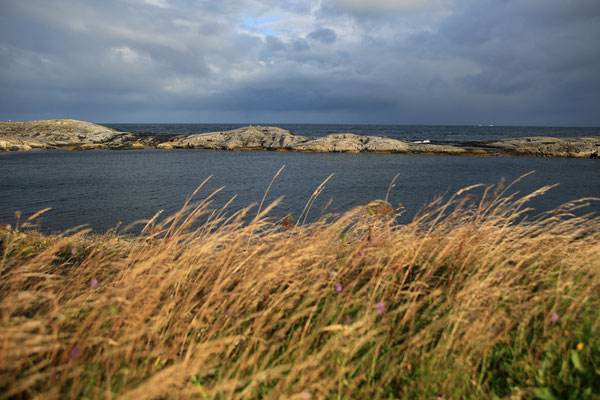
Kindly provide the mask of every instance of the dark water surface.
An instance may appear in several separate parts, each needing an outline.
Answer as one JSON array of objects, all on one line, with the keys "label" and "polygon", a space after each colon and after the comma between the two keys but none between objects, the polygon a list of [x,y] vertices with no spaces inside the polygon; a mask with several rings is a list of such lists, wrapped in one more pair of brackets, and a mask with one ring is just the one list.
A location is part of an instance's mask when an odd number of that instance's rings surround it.
[{"label": "dark water surface", "polygon": [[[389,197],[394,206],[401,202],[407,209],[402,221],[407,221],[421,206],[446,190],[454,191],[476,183],[493,184],[504,178],[511,181],[532,170],[538,171],[514,187],[525,195],[545,185],[560,183],[559,187],[532,203],[539,212],[582,197],[600,196],[600,164],[598,160],[578,159],[510,157],[459,157],[392,154],[319,154],[253,151],[241,152],[210,150],[165,150],[147,149],[136,151],[118,151],[104,150],[86,151],[52,150],[6,153],[0,153],[0,223],[15,223],[14,211],[21,211],[25,217],[46,207],[53,207],[42,219],[42,230],[62,230],[86,223],[99,232],[112,228],[120,221],[126,224],[149,217],[162,208],[167,215],[179,209],[185,200],[206,177],[214,175],[196,197],[200,201],[222,185],[226,187],[214,199],[214,207],[220,207],[234,195],[238,195],[229,209],[233,212],[251,203],[260,201],[270,181],[280,167],[286,166],[271,188],[267,202],[285,195],[284,203],[272,213],[281,218],[288,213],[298,216],[313,192],[331,173],[335,175],[326,185],[311,213],[312,217],[332,198],[331,210],[344,211],[365,201],[384,198],[394,175],[399,175]],[[589,210],[599,213],[600,202],[594,202]]]}]

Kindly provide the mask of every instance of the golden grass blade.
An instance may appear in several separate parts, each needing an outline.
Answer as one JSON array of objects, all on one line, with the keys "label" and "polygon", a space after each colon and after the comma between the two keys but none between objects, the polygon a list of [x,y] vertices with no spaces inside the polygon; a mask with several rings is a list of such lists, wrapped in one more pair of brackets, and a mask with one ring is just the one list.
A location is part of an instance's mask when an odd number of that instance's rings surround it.
[{"label": "golden grass blade", "polygon": [[[535,397],[530,385],[543,382],[566,398],[596,388],[600,324],[600,218],[584,211],[591,198],[568,202],[551,211],[532,216],[526,210],[530,200],[551,190],[549,186],[520,197],[500,185],[476,191],[484,197],[469,196],[479,185],[463,189],[448,198],[438,197],[407,225],[366,213],[364,206],[308,223],[308,215],[327,179],[313,192],[293,230],[285,230],[269,215],[282,199],[265,206],[269,186],[255,215],[250,206],[227,215],[234,197],[219,209],[209,209],[213,194],[191,207],[191,197],[180,211],[158,222],[159,212],[145,224],[142,235],[135,237],[116,234],[94,235],[88,229],[45,235],[36,231],[1,230],[0,240],[0,398],[298,398],[426,398],[442,394],[448,398],[483,398],[520,396]],[[571,361],[577,355],[578,369]]]}]

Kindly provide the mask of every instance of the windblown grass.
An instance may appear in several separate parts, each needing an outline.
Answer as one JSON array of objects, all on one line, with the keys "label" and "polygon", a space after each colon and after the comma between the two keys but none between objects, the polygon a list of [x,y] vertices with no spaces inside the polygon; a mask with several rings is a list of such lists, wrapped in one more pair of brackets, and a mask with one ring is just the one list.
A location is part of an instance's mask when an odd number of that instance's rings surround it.
[{"label": "windblown grass", "polygon": [[85,232],[46,236],[30,231],[4,230],[0,235],[0,398],[220,398],[471,398],[597,398],[600,391],[600,222],[597,217],[572,214],[584,202],[573,202],[533,219],[524,217],[526,202],[549,188],[519,199],[499,187],[488,187],[478,199],[465,189],[449,199],[438,199],[406,225],[397,224],[387,206],[369,205],[306,225],[268,220],[269,206],[254,218],[249,208],[229,217],[223,210],[209,211],[209,201],[159,222],[149,223],[140,237],[132,238],[114,234],[92,236]]}]

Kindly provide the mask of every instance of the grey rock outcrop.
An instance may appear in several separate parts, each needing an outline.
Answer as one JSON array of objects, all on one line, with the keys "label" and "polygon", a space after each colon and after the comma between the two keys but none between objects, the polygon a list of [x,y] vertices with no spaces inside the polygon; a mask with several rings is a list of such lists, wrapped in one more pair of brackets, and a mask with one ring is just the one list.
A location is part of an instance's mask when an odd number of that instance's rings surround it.
[{"label": "grey rock outcrop", "polygon": [[81,147],[85,149],[103,147],[114,147],[135,141],[135,136],[131,134],[117,131],[103,126],[87,122],[67,119],[60,119],[56,120],[45,120],[25,122],[0,122],[0,151],[40,149],[66,147],[74,148]]},{"label": "grey rock outcrop", "polygon": [[159,144],[155,147],[164,149],[177,148],[214,149],[239,150],[292,150],[299,144],[313,139],[295,135],[288,131],[277,127],[267,127],[249,126],[229,131],[187,135],[178,135],[170,141]]},{"label": "grey rock outcrop", "polygon": [[208,149],[245,150],[267,150],[305,152],[318,152],[327,153],[332,152],[355,153],[363,152],[386,153],[415,153],[448,154],[468,154],[468,151],[457,147],[427,144],[414,144],[393,139],[373,136],[364,136],[348,133],[334,134],[319,138],[312,138],[295,135],[288,131],[277,127],[258,127],[250,126],[229,131],[177,136],[168,142],[160,143],[155,147],[163,149],[184,148]]},{"label": "grey rock outcrop", "polygon": [[392,139],[370,136],[364,136],[348,133],[341,133],[337,134],[333,134],[323,137],[310,140],[296,146],[295,150],[299,151],[314,152],[345,152],[349,153],[368,152],[406,152],[409,148],[408,143]]},{"label": "grey rock outcrop", "polygon": [[499,150],[502,154],[510,155],[552,157],[598,158],[600,157],[600,136],[594,136],[592,137],[558,138],[552,137],[532,137],[514,138],[485,142],[477,142],[471,144],[478,147]]},{"label": "grey rock outcrop", "polygon": [[122,132],[103,126],[81,121],[61,119],[57,120],[22,122],[0,122],[0,151],[13,151],[37,149],[64,148],[83,150],[100,148],[117,149],[141,149],[148,147],[167,149],[187,148],[193,149],[257,150],[304,152],[385,153],[403,153],[445,155],[509,155],[530,156],[596,158],[600,157],[600,137],[566,138],[538,137],[530,137],[481,142],[461,143],[453,146],[427,143],[411,143],[383,137],[358,135],[350,133],[340,133],[318,138],[312,138],[296,135],[286,130],[276,127],[249,126],[233,130],[198,134],[165,135],[137,134]]}]

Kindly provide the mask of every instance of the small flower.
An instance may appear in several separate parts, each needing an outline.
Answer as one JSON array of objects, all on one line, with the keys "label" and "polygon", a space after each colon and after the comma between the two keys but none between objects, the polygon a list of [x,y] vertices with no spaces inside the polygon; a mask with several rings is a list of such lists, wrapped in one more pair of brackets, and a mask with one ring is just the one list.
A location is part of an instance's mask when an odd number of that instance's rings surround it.
[{"label": "small flower", "polygon": [[80,348],[77,346],[75,346],[71,348],[70,353],[69,352],[71,358],[77,357],[81,352]]},{"label": "small flower", "polygon": [[330,270],[329,277],[335,277],[339,274],[338,273],[336,270],[332,270],[331,272]]},{"label": "small flower", "polygon": [[101,258],[104,254],[104,251],[105,250],[101,249],[99,251],[99,255]]},{"label": "small flower", "polygon": [[90,287],[92,288],[96,288],[98,286],[98,282],[97,279],[93,278],[90,281]]},{"label": "small flower", "polygon": [[412,366],[409,362],[406,366],[406,369],[410,371],[412,370]]},{"label": "small flower", "polygon": [[503,272],[497,272],[496,275],[497,278],[499,279],[503,277]]},{"label": "small flower", "polygon": [[342,291],[342,284],[338,282],[338,283],[335,284],[335,290],[338,294],[339,293]]},{"label": "small flower", "polygon": [[77,247],[73,247],[70,251],[70,252],[73,256],[76,255],[77,251]]},{"label": "small flower", "polygon": [[552,322],[557,323],[560,319],[559,315],[555,312],[552,312],[550,315],[550,317],[552,321]]},{"label": "small flower", "polygon": [[352,319],[350,315],[346,315],[344,320],[346,324],[350,324],[352,321]]},{"label": "small flower", "polygon": [[300,398],[303,400],[310,400],[312,397],[311,393],[307,391],[305,391],[301,393]]},{"label": "small flower", "polygon": [[364,252],[365,251],[361,250],[358,252],[359,257],[362,258],[364,257]]},{"label": "small flower", "polygon": [[382,302],[378,302],[376,305],[377,311],[379,315],[382,315],[385,311],[385,304]]},{"label": "small flower", "polygon": [[474,321],[477,317],[476,311],[475,313],[474,311],[470,313],[470,317],[469,315],[471,321]]},{"label": "small flower", "polygon": [[580,342],[581,343],[578,343],[576,348],[580,351],[584,349],[584,343]]},{"label": "small flower", "polygon": [[226,317],[230,317],[231,313],[230,313],[229,309],[226,309],[224,313]]}]

